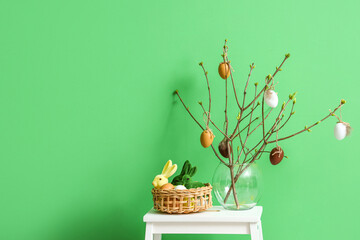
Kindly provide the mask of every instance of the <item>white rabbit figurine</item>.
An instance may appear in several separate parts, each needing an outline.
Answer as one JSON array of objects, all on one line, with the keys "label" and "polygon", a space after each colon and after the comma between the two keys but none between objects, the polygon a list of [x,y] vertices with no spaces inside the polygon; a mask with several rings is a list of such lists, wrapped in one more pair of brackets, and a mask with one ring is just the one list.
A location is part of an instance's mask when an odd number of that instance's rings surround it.
[{"label": "white rabbit figurine", "polygon": [[162,187],[164,184],[168,183],[168,178],[173,175],[176,171],[177,169],[177,165],[175,164],[173,165],[171,160],[169,160],[166,164],[163,169],[162,174],[156,176],[153,181],[152,183],[154,187],[158,189]]}]

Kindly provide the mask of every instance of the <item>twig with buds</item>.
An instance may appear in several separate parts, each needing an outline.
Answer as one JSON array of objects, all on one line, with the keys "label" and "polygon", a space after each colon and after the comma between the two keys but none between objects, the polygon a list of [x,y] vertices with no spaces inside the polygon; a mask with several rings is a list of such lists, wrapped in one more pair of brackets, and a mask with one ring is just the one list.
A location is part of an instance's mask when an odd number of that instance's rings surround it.
[{"label": "twig with buds", "polygon": [[[216,156],[223,164],[229,168],[231,179],[231,185],[224,200],[226,202],[232,191],[234,192],[234,198],[237,208],[240,208],[236,192],[235,185],[242,173],[255,161],[261,157],[263,153],[269,153],[270,159],[274,155],[278,157],[283,156],[283,151],[278,144],[278,142],[288,139],[306,131],[311,131],[312,128],[331,116],[336,116],[335,112],[345,104],[345,100],[341,100],[340,105],[319,121],[297,132],[285,137],[279,138],[279,132],[289,121],[294,114],[294,106],[296,102],[296,92],[289,95],[288,101],[283,103],[277,117],[267,132],[266,130],[265,123],[273,109],[277,106],[278,102],[276,93],[272,90],[276,85],[273,79],[282,68],[285,62],[291,55],[286,53],[283,60],[272,75],[270,74],[265,77],[264,85],[257,94],[258,83],[254,83],[255,93],[253,98],[247,106],[245,103],[252,72],[255,67],[254,63],[250,64],[250,69],[243,93],[242,105],[240,104],[236,90],[232,67],[228,58],[228,51],[227,40],[225,40],[222,56],[223,60],[220,64],[219,69],[219,74],[225,81],[225,115],[224,126],[225,130],[221,130],[211,119],[211,91],[208,76],[208,72],[206,71],[202,62],[199,64],[202,68],[205,75],[208,88],[209,98],[209,110],[206,111],[201,101],[199,102],[207,119],[205,129],[197,120],[185,104],[177,89],[175,93],[179,98],[188,113],[203,131],[208,129],[209,121],[223,135],[226,142],[222,147],[226,148],[225,152],[220,151],[220,144],[219,151],[223,157],[228,158],[228,163],[224,161],[217,152],[212,143],[206,146],[211,146]],[[230,76],[236,102],[240,112],[236,118],[236,125],[233,131],[228,132],[229,121],[228,116],[228,101],[227,80]],[[262,137],[257,144],[250,149],[247,145],[249,137],[261,126]],[[253,114],[260,103],[255,104],[261,96],[261,122],[251,130],[251,126],[259,117],[253,118]],[[285,115],[284,113],[290,101],[293,103],[288,117],[283,121]],[[265,150],[266,146],[271,143],[276,143],[277,148],[270,152]],[[234,140],[239,136],[239,146],[235,147],[237,150],[237,156],[234,155]],[[250,121],[241,129],[240,126],[248,116]],[[265,104],[271,107],[270,111],[265,115]],[[340,116],[339,122],[344,124],[350,128],[349,124],[342,121]],[[234,172],[236,164],[241,164],[236,173]],[[276,134],[276,140],[269,140],[275,132]],[[241,133],[246,131],[244,142]],[[274,97],[276,101],[270,102],[269,98]],[[245,112],[251,107],[250,111],[246,114]],[[242,155],[245,157],[240,161]],[[276,154],[270,154],[274,151]]]}]

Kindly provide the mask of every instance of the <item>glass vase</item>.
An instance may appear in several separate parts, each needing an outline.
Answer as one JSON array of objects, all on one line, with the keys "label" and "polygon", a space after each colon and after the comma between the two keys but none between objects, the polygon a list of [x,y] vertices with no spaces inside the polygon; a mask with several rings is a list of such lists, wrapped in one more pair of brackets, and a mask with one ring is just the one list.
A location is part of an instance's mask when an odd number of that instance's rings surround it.
[{"label": "glass vase", "polygon": [[254,162],[248,166],[248,164],[235,164],[233,168],[234,177],[238,172],[242,171],[238,179],[235,184],[236,196],[239,204],[236,204],[233,191],[231,187],[232,185],[230,168],[225,165],[221,162],[216,169],[213,176],[213,191],[218,201],[225,209],[232,210],[243,210],[250,209],[257,205],[261,197],[262,189],[262,174],[260,169],[258,165]]}]

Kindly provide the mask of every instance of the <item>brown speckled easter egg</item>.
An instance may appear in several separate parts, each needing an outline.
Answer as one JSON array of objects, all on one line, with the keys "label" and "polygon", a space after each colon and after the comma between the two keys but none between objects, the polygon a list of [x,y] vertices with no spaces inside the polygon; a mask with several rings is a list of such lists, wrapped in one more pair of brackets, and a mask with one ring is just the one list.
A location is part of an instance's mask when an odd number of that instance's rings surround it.
[{"label": "brown speckled easter egg", "polygon": [[284,152],[281,147],[275,147],[275,149],[274,147],[270,153],[270,160],[271,164],[275,165],[279,164],[282,160],[284,156]]},{"label": "brown speckled easter egg", "polygon": [[225,137],[219,144],[218,149],[221,155],[226,158],[229,158],[229,151],[228,147],[230,147],[230,153],[231,151],[232,150],[230,145],[228,145],[228,141],[229,142]]}]

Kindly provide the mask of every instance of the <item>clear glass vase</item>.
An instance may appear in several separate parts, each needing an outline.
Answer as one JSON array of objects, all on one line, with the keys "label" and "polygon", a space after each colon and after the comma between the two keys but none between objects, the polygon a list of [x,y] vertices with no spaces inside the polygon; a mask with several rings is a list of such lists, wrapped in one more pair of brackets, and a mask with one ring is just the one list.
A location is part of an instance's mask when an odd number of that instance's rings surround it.
[{"label": "clear glass vase", "polygon": [[[235,184],[236,195],[238,200],[238,206],[236,203],[232,189],[230,190],[232,185],[230,168],[225,165],[221,163],[216,169],[213,176],[213,191],[218,201],[225,209],[234,210],[243,210],[250,209],[257,205],[261,197],[262,189],[262,174],[258,164],[254,163],[250,164],[250,166],[246,165],[238,164],[234,165],[233,172],[235,177],[238,172],[243,170]],[[227,193],[230,191],[230,194]],[[244,170],[242,169],[247,168]]]}]

